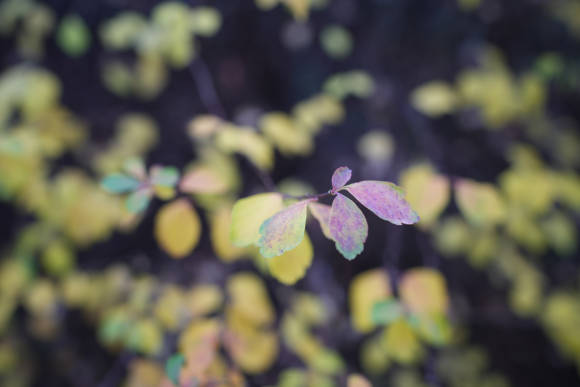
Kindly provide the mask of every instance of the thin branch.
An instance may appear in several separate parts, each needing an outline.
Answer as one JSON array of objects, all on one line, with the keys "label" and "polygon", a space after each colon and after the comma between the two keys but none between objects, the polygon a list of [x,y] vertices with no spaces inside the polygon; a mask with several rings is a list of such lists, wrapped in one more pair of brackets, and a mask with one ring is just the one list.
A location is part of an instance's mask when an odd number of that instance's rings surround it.
[{"label": "thin branch", "polygon": [[201,100],[208,112],[213,114],[222,118],[226,116],[225,110],[220,100],[215,87],[208,67],[202,59],[199,57],[191,63],[189,67],[191,73],[194,80],[197,85],[197,89]]}]

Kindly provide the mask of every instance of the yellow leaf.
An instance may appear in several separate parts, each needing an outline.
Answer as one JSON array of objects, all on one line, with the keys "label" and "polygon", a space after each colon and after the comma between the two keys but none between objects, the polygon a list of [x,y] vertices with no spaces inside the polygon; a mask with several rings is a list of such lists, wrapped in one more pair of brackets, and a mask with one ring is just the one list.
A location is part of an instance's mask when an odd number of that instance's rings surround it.
[{"label": "yellow leaf", "polygon": [[292,285],[305,276],[306,270],[311,266],[313,255],[313,250],[311,242],[307,234],[305,234],[301,243],[295,248],[280,255],[267,260],[267,262],[271,275],[286,285]]},{"label": "yellow leaf", "polygon": [[383,344],[388,355],[395,360],[403,364],[412,364],[419,360],[423,355],[423,349],[416,334],[413,331],[412,327],[403,319],[399,319],[388,326],[385,329],[383,337]]},{"label": "yellow leaf", "polygon": [[247,319],[254,322],[255,324],[260,325],[272,323],[275,317],[273,306],[271,304],[265,287],[261,279],[257,276],[251,273],[242,272],[234,275],[229,278],[227,284],[227,288],[231,301],[231,306],[243,315]]},{"label": "yellow leaf", "polygon": [[437,219],[448,203],[450,195],[449,181],[446,177],[436,174],[428,164],[420,164],[406,170],[401,177],[401,185],[407,194],[406,199],[421,218],[418,225],[428,229]]},{"label": "yellow leaf", "polygon": [[244,256],[246,249],[234,246],[230,237],[230,231],[232,223],[232,205],[224,205],[210,215],[210,237],[213,249],[218,257],[225,262],[232,262]]},{"label": "yellow leaf", "polygon": [[433,81],[422,85],[418,88],[414,90],[411,96],[411,102],[414,107],[421,112],[429,116],[436,117],[453,112],[457,103],[457,99],[454,91],[447,83],[440,81]]},{"label": "yellow leaf", "polygon": [[210,314],[218,310],[223,301],[223,295],[219,287],[215,285],[206,284],[204,285],[197,285],[188,292],[186,296],[188,300],[189,310],[193,316],[198,316]]},{"label": "yellow leaf", "polygon": [[352,374],[348,376],[347,383],[347,387],[372,387],[371,383],[362,375],[358,374]]},{"label": "yellow leaf", "polygon": [[479,226],[492,226],[503,222],[506,217],[506,210],[504,201],[496,189],[492,184],[478,182],[466,179],[459,179],[455,184],[455,192],[459,208],[468,221]]},{"label": "yellow leaf", "polygon": [[391,287],[388,275],[383,269],[374,269],[362,273],[356,276],[351,283],[349,293],[349,303],[351,311],[351,317],[352,323],[355,329],[360,332],[365,333],[369,332],[375,328],[375,324],[371,321],[371,315],[372,309],[375,303],[388,297],[391,295]]},{"label": "yellow leaf", "polygon": [[446,313],[449,303],[445,281],[444,277],[437,271],[429,268],[417,268],[406,271],[400,281],[399,288],[400,298],[408,309],[413,313],[420,315],[437,315]]},{"label": "yellow leaf", "polygon": [[260,122],[260,129],[266,136],[280,151],[284,155],[290,156],[295,155],[307,156],[313,151],[313,145],[311,134],[305,129],[292,120],[286,113],[272,112],[264,115]]},{"label": "yellow leaf", "polygon": [[168,254],[174,258],[184,258],[197,244],[200,236],[201,226],[199,218],[191,204],[185,199],[178,199],[163,206],[156,215],[155,224],[155,236],[157,241]]},{"label": "yellow leaf", "polygon": [[216,145],[223,151],[229,153],[237,153],[242,154],[258,167],[265,170],[271,169],[274,161],[274,155],[272,147],[266,140],[251,128],[241,127],[239,128],[233,125],[229,124],[223,127],[216,135]]},{"label": "yellow leaf", "polygon": [[232,221],[230,235],[231,240],[234,245],[239,247],[243,247],[256,244],[260,238],[259,230],[262,223],[283,208],[281,195],[277,193],[264,193],[251,196],[237,201],[234,206],[232,212]]},{"label": "yellow leaf", "polygon": [[278,340],[275,333],[266,331],[257,331],[252,334],[234,335],[231,341],[232,344],[227,346],[232,357],[236,364],[244,371],[250,374],[258,374],[264,372],[273,364],[277,357],[278,353]]}]

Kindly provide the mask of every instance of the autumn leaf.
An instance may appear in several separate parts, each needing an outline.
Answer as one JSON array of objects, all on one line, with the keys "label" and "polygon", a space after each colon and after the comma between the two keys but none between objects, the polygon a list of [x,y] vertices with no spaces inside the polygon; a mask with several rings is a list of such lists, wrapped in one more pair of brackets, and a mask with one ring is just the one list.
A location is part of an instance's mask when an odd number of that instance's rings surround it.
[{"label": "autumn leaf", "polygon": [[158,242],[167,253],[174,258],[183,258],[196,246],[199,240],[201,228],[199,217],[189,202],[185,199],[179,199],[163,206],[156,215],[155,224],[155,236]]},{"label": "autumn leaf", "polygon": [[267,260],[268,267],[272,276],[281,282],[287,285],[293,285],[305,275],[312,262],[313,256],[313,249],[311,241],[306,233],[299,245],[293,249],[273,258]]},{"label": "autumn leaf", "polygon": [[474,224],[483,226],[501,224],[506,218],[506,207],[503,199],[497,190],[492,184],[482,183],[467,179],[459,179],[454,185],[457,202],[459,208],[467,220]]},{"label": "autumn leaf", "polygon": [[199,194],[219,194],[225,192],[228,188],[227,181],[220,176],[211,169],[203,166],[198,166],[200,167],[194,168],[185,174],[182,178],[179,185],[179,189],[183,192]]},{"label": "autumn leaf", "polygon": [[338,193],[333,201],[330,213],[329,226],[330,233],[340,253],[347,259],[352,260],[363,251],[364,243],[366,240],[368,232],[368,226],[365,217],[361,211],[352,200],[341,194]]},{"label": "autumn leaf", "polygon": [[364,333],[370,332],[376,327],[376,323],[372,320],[372,311],[375,304],[380,301],[391,297],[391,283],[388,275],[384,269],[374,269],[363,272],[357,275],[350,284],[349,293],[349,299],[350,315],[353,327],[358,331]]},{"label": "autumn leaf", "polygon": [[413,224],[419,221],[419,217],[404,198],[400,188],[391,183],[380,181],[362,181],[343,187],[349,192],[362,204],[382,219],[397,225],[406,224]]},{"label": "autumn leaf", "polygon": [[352,175],[352,171],[347,167],[342,166],[336,169],[333,174],[331,179],[332,183],[332,188],[331,193],[334,194],[347,183],[350,179]]},{"label": "autumn leaf", "polygon": [[417,268],[406,271],[402,277],[399,284],[399,292],[402,301],[411,312],[420,315],[438,315],[446,313],[449,303],[445,280],[441,273],[433,269],[425,268]]},{"label": "autumn leaf", "polygon": [[251,196],[237,201],[232,210],[232,219],[230,233],[230,237],[233,244],[239,247],[243,247],[255,244],[260,240],[260,228],[263,222],[282,209],[282,195],[270,192]]},{"label": "autumn leaf", "polygon": [[106,191],[113,193],[124,193],[133,191],[137,189],[140,183],[138,179],[122,174],[116,173],[107,176],[102,180],[101,185]]},{"label": "autumn leaf", "polygon": [[313,216],[317,219],[319,223],[323,233],[327,238],[332,239],[329,226],[330,214],[331,206],[324,204],[315,202],[311,202],[308,206]]},{"label": "autumn leaf", "polygon": [[260,248],[260,252],[264,257],[269,258],[280,255],[296,247],[302,240],[304,235],[307,211],[307,206],[313,199],[298,202],[277,213],[263,222],[259,229],[260,237],[257,244]]}]

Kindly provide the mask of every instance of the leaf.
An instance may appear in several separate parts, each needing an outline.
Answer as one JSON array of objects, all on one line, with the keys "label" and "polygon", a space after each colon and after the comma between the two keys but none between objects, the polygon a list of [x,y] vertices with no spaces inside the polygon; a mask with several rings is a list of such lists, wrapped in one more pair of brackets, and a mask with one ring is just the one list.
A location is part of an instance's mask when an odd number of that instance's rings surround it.
[{"label": "leaf", "polygon": [[415,109],[431,117],[436,117],[453,112],[457,104],[457,97],[453,89],[447,83],[440,81],[434,81],[427,83],[414,90],[411,96],[411,103]]},{"label": "leaf", "polygon": [[402,189],[391,183],[379,181],[363,181],[343,187],[348,191],[362,204],[382,219],[390,222],[396,225],[407,224],[413,224],[419,221],[419,217],[404,198]]},{"label": "leaf", "polygon": [[267,258],[278,256],[296,247],[302,240],[304,235],[307,211],[307,206],[313,199],[298,202],[277,213],[265,221],[260,227],[259,231],[261,236],[257,244],[260,248],[261,255]]},{"label": "leaf", "polygon": [[362,252],[368,233],[368,226],[365,217],[355,203],[342,194],[337,193],[331,208],[329,222],[329,229],[333,240],[335,241],[336,247],[343,256],[349,260],[353,259]]},{"label": "leaf", "polygon": [[142,188],[130,194],[126,201],[126,207],[129,212],[136,214],[144,211],[147,207],[151,199],[152,191],[148,188]]},{"label": "leaf", "polygon": [[165,367],[166,373],[169,378],[175,385],[179,385],[179,376],[181,369],[185,362],[185,358],[182,354],[178,353],[171,356],[167,361]]},{"label": "leaf", "polygon": [[282,196],[277,193],[264,193],[251,196],[237,201],[234,205],[232,212],[232,222],[230,232],[230,237],[233,244],[239,247],[243,247],[255,244],[260,240],[260,227],[264,221],[282,209]]},{"label": "leaf", "polygon": [[506,218],[506,214],[505,203],[497,190],[492,184],[482,183],[467,179],[459,179],[454,185],[457,202],[460,210],[467,220],[476,225],[495,225],[504,222]]},{"label": "leaf", "polygon": [[191,204],[185,199],[178,199],[163,206],[156,215],[155,224],[155,236],[157,241],[166,252],[174,258],[183,258],[196,246],[199,240],[201,228],[200,219]]},{"label": "leaf", "polygon": [[411,312],[420,315],[432,315],[445,314],[449,305],[449,301],[444,277],[437,270],[426,268],[417,268],[406,271],[402,277],[399,284],[399,292],[401,300]]},{"label": "leaf", "polygon": [[230,236],[232,209],[232,204],[226,204],[210,214],[210,237],[213,249],[217,256],[222,260],[226,262],[231,262],[241,257],[246,253],[246,249],[237,247],[233,245]]},{"label": "leaf", "polygon": [[383,345],[386,350],[387,354],[395,360],[403,364],[413,364],[423,356],[423,349],[417,336],[410,325],[403,319],[399,319],[387,327],[384,333],[383,340]]},{"label": "leaf", "polygon": [[219,194],[225,192],[228,188],[227,182],[211,169],[207,167],[201,166],[191,170],[184,175],[181,180],[178,188],[183,192],[201,194]]},{"label": "leaf", "polygon": [[348,376],[347,383],[347,387],[372,387],[372,385],[363,375],[357,374],[351,374]]},{"label": "leaf", "polygon": [[323,233],[327,238],[332,239],[329,226],[330,214],[331,206],[315,202],[309,203],[309,208],[313,216],[317,219],[319,223]]},{"label": "leaf", "polygon": [[106,191],[113,193],[124,193],[133,191],[137,189],[140,183],[137,179],[121,174],[115,173],[107,176],[102,180],[101,185]]},{"label": "leaf", "polygon": [[281,282],[287,285],[292,285],[302,278],[303,278],[307,270],[311,266],[313,255],[313,249],[311,241],[306,233],[300,243],[296,248],[274,258],[268,259],[267,263],[271,274],[273,276]]},{"label": "leaf", "polygon": [[174,187],[179,179],[179,173],[176,167],[164,167],[155,165],[151,169],[150,176],[150,180],[152,184],[167,187]]},{"label": "leaf", "polygon": [[77,57],[83,55],[89,47],[91,38],[90,32],[82,18],[77,15],[67,15],[62,20],[59,26],[56,37],[57,38],[57,42],[61,49],[68,55],[72,57]]},{"label": "leaf", "polygon": [[435,173],[429,164],[419,164],[408,169],[401,175],[401,184],[407,193],[406,199],[417,212],[421,219],[417,225],[427,228],[433,225],[441,213],[448,204],[450,196],[450,188],[448,179],[444,176]]},{"label": "leaf", "polygon": [[373,307],[376,303],[391,297],[391,284],[388,275],[385,270],[379,269],[373,269],[357,275],[350,284],[349,295],[349,299],[350,315],[354,329],[362,333],[367,333],[371,331],[376,327],[376,323],[371,319]]},{"label": "leaf", "polygon": [[398,301],[394,299],[388,299],[377,302],[373,305],[371,313],[371,319],[374,324],[381,325],[387,325],[402,316],[404,312],[402,307]]},{"label": "leaf", "polygon": [[145,180],[147,176],[146,175],[146,171],[144,163],[142,159],[138,158],[131,158],[124,163],[123,168],[128,174],[139,180]]},{"label": "leaf", "polygon": [[352,171],[347,167],[342,166],[336,169],[332,176],[332,189],[331,193],[334,194],[341,188],[351,179]]},{"label": "leaf", "polygon": [[261,278],[254,274],[249,272],[240,272],[229,277],[227,281],[227,288],[230,299],[230,307],[233,308],[248,321],[257,326],[271,324],[275,318],[275,312],[268,296],[267,290]]}]

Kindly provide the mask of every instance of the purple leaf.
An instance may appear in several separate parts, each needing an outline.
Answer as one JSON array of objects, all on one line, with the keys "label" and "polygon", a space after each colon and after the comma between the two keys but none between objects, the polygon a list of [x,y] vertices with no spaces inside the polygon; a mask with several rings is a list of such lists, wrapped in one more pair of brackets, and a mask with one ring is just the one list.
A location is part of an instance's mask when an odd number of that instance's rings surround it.
[{"label": "purple leaf", "polygon": [[404,199],[402,190],[394,184],[381,181],[362,181],[360,182],[351,184],[345,187],[358,201],[382,219],[397,225],[406,224],[412,224],[418,222],[419,218],[415,211],[411,207],[408,202]]},{"label": "purple leaf", "polygon": [[332,239],[335,241],[336,247],[343,256],[349,260],[353,259],[362,252],[364,243],[367,237],[368,231],[368,226],[364,215],[354,202],[338,192],[331,206],[329,225],[329,229]]},{"label": "purple leaf", "polygon": [[342,166],[336,169],[332,176],[332,194],[334,194],[341,188],[351,179],[352,171],[347,167]]},{"label": "purple leaf", "polygon": [[317,219],[319,223],[323,233],[327,238],[332,239],[330,232],[329,226],[330,214],[331,206],[321,203],[313,202],[309,204],[309,208],[313,216]]}]

